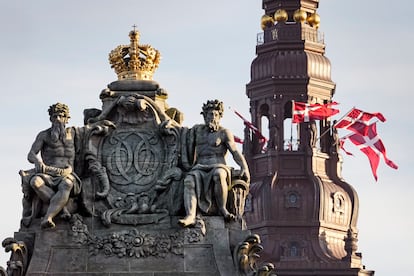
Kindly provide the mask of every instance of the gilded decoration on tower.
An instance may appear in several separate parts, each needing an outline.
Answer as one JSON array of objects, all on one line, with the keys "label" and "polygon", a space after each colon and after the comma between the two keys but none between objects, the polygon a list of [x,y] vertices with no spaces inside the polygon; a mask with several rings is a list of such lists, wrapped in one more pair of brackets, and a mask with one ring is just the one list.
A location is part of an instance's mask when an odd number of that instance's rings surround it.
[{"label": "gilded decoration on tower", "polygon": [[287,14],[286,10],[282,9],[278,9],[274,14],[274,19],[278,22],[286,22],[288,18],[288,12]]},{"label": "gilded decoration on tower", "polygon": [[294,13],[293,16],[295,22],[301,22],[301,23],[305,22],[307,18],[307,14],[306,11],[305,11],[301,9],[297,9]]},{"label": "gilded decoration on tower", "polygon": [[152,80],[153,74],[158,67],[161,57],[160,52],[148,44],[143,45],[139,45],[140,34],[135,28],[129,33],[130,41],[130,45],[119,45],[109,53],[109,61],[112,67],[118,76],[118,80]]}]

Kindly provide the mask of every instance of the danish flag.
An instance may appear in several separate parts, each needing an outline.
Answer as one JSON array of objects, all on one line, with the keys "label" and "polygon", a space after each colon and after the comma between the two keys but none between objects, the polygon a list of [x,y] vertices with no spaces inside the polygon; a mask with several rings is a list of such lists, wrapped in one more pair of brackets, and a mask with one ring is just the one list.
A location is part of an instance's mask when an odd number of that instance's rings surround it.
[{"label": "danish flag", "polygon": [[325,104],[310,104],[301,102],[297,102],[293,101],[292,104],[292,123],[308,122],[311,120],[322,120],[339,113],[339,110],[331,107],[332,105],[336,105],[339,103],[333,102]]},{"label": "danish flag", "polygon": [[243,139],[242,139],[239,137],[235,135],[234,136],[234,140],[236,143],[243,144],[244,143]]},{"label": "danish flag", "polygon": [[372,118],[378,118],[382,123],[386,121],[385,117],[379,112],[374,113],[370,113],[362,111],[356,108],[352,108],[342,119],[335,123],[333,127],[338,128],[342,128],[346,129],[363,136],[367,135],[369,130],[370,122]]},{"label": "danish flag", "polygon": [[377,181],[377,170],[379,163],[381,154],[384,159],[386,164],[392,168],[397,169],[399,168],[394,162],[387,158],[385,146],[377,133],[376,128],[376,122],[366,127],[368,128],[367,135],[361,135],[356,133],[349,136],[347,138],[361,150],[368,157],[373,174],[376,181]]},{"label": "danish flag", "polygon": [[267,142],[268,140],[259,130],[258,128],[254,126],[251,122],[244,118],[240,113],[235,110],[233,110],[237,116],[241,118],[246,126],[250,129],[251,129],[254,134],[259,138],[259,143],[263,143],[263,144]]},{"label": "danish flag", "polygon": [[342,138],[340,139],[339,140],[339,148],[343,151],[348,155],[353,156],[353,154],[345,149],[344,145],[345,143],[346,138]]}]

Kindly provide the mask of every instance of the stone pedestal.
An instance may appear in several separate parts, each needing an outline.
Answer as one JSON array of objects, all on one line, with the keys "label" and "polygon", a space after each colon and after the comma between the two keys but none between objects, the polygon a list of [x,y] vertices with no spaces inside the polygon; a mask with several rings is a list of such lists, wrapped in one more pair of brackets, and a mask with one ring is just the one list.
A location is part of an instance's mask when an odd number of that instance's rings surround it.
[{"label": "stone pedestal", "polygon": [[170,276],[177,275],[237,275],[232,257],[233,248],[248,235],[249,231],[231,229],[231,225],[225,223],[222,217],[216,216],[203,218],[205,225],[198,224],[193,228],[182,228],[177,223],[178,217],[171,217],[157,225],[129,226],[113,224],[109,227],[103,226],[97,218],[87,218],[83,220],[75,217],[70,223],[58,223],[56,228],[52,230],[41,230],[36,220],[30,228],[23,228],[15,234],[15,238],[24,241],[28,244],[33,244],[33,251],[26,275],[136,275],[145,276],[166,275]]}]

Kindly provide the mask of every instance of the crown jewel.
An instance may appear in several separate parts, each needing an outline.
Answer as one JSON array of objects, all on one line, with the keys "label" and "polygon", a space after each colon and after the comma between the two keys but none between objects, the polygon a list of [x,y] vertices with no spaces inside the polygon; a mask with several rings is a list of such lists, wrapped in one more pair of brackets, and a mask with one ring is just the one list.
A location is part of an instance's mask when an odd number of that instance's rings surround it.
[{"label": "crown jewel", "polygon": [[154,72],[158,67],[161,56],[159,51],[155,49],[150,45],[140,45],[138,44],[140,36],[139,32],[135,29],[135,25],[134,28],[129,34],[130,40],[130,45],[119,45],[109,53],[109,61],[112,67],[118,76],[118,80],[151,80]]}]

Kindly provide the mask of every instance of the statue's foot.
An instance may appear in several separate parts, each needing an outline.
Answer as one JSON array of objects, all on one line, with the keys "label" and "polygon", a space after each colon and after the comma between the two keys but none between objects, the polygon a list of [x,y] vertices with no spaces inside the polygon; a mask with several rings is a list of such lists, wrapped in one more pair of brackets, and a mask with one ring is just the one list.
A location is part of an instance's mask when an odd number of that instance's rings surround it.
[{"label": "statue's foot", "polygon": [[229,221],[234,220],[236,220],[236,216],[235,215],[231,213],[226,210],[223,211],[223,215],[225,219],[225,220]]},{"label": "statue's foot", "polygon": [[54,228],[56,226],[52,219],[53,218],[46,218],[48,219],[44,219],[41,223],[41,228],[45,229],[48,228]]},{"label": "statue's foot", "polygon": [[184,218],[179,220],[178,221],[179,224],[184,227],[194,226],[196,224],[196,220],[195,217],[188,216]]},{"label": "statue's foot", "polygon": [[72,215],[71,214],[67,209],[66,207],[64,208],[63,208],[60,216],[62,219],[67,220],[67,221],[71,219]]}]

